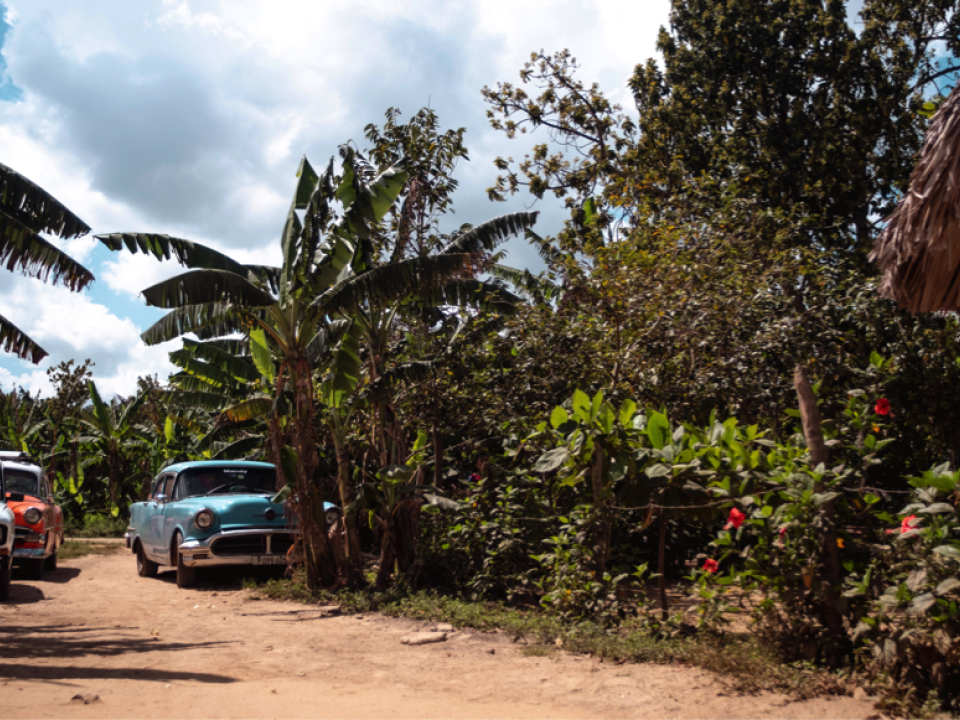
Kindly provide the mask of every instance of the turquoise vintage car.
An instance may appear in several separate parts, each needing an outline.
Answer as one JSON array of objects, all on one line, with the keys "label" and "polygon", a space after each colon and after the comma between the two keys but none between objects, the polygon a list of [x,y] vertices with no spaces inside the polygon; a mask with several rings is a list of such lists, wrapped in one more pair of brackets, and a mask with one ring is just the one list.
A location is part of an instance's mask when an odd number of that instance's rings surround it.
[{"label": "turquoise vintage car", "polygon": [[[176,566],[178,587],[189,587],[195,584],[197,570],[204,567],[238,565],[287,565],[287,552],[294,544],[296,533],[294,522],[285,505],[270,502],[276,487],[276,472],[273,464],[251,461],[194,461],[168,466],[153,480],[148,500],[132,504],[130,525],[126,537],[127,546],[136,555],[138,575],[145,577],[155,576],[160,566]],[[339,520],[339,508],[326,502],[325,510],[327,526]]]}]

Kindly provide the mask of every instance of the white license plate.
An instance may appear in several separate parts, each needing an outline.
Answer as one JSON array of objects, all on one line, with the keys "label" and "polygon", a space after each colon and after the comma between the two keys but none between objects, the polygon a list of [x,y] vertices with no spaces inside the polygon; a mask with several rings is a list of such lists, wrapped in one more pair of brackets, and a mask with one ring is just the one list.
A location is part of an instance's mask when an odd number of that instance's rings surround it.
[{"label": "white license plate", "polygon": [[287,559],[285,555],[277,555],[275,556],[258,556],[254,558],[254,565],[287,565]]}]

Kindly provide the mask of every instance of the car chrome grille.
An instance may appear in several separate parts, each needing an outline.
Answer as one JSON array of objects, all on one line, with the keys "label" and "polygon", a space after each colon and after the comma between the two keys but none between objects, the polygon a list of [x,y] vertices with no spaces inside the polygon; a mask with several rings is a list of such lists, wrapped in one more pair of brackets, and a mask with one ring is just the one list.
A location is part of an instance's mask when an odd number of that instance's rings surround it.
[{"label": "car chrome grille", "polygon": [[281,534],[273,534],[271,541],[271,552],[274,554],[285,554],[293,546],[295,538],[291,533],[283,533]]},{"label": "car chrome grille", "polygon": [[224,537],[215,541],[212,546],[212,553],[219,555],[231,555],[266,554],[266,535],[262,534],[244,534],[246,535],[230,536]]},{"label": "car chrome grille", "polygon": [[15,529],[15,537],[18,539],[24,539],[26,536],[31,534],[33,532],[29,528],[17,527]]}]

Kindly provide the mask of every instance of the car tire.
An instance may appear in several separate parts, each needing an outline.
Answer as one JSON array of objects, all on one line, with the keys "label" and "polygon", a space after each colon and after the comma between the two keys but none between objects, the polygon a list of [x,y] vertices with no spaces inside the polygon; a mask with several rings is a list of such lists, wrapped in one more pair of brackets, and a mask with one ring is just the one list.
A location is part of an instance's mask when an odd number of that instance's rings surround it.
[{"label": "car tire", "polygon": [[46,558],[44,562],[44,571],[56,571],[58,564],[58,552],[55,552]]},{"label": "car tire", "polygon": [[189,588],[194,586],[196,582],[196,569],[185,565],[183,561],[183,556],[178,550],[180,543],[180,536],[178,533],[174,540],[174,549],[177,559],[177,584],[178,588]]},{"label": "car tire", "polygon": [[155,577],[158,572],[158,564],[146,557],[142,544],[138,543],[136,555],[137,561],[137,572],[140,577]]},{"label": "car tire", "polygon": [[25,573],[27,579],[32,580],[41,580],[44,572],[45,560],[43,559],[30,559],[25,561],[23,565]]},{"label": "car tire", "polygon": [[0,601],[7,601],[9,597],[9,593],[12,575],[12,560],[8,557],[4,558],[0,558]]}]

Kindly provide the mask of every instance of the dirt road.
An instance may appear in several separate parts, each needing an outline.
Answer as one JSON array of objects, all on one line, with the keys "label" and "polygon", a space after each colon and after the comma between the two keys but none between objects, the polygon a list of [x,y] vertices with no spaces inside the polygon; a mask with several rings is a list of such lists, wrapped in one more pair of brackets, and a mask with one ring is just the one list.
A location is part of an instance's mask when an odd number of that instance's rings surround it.
[{"label": "dirt road", "polygon": [[[457,633],[444,643],[412,647],[400,644],[401,638],[427,625],[375,615],[324,617],[313,607],[251,599],[234,574],[219,575],[220,583],[194,590],[178,590],[171,572],[152,579],[136,577],[134,556],[126,554],[85,557],[64,563],[37,583],[14,576],[10,602],[0,605],[0,717],[7,718],[384,718],[617,718],[626,717],[705,718],[865,718],[874,713],[871,702],[842,698],[792,703],[779,696],[731,697],[709,673],[690,668],[648,665],[614,665],[560,653],[553,657],[527,657],[504,634]],[[100,696],[89,704],[70,699],[77,695]]]}]

